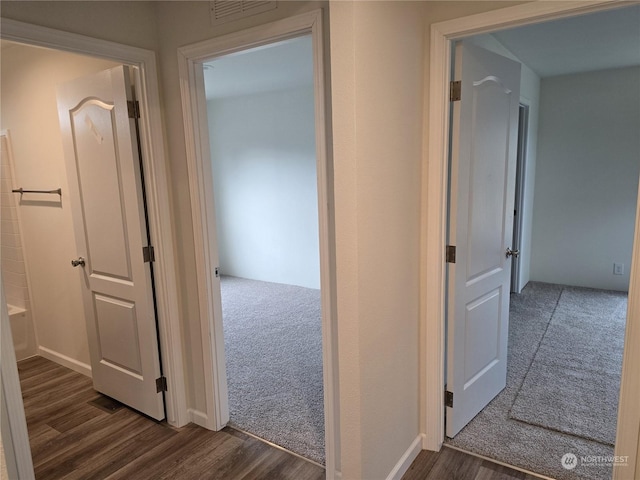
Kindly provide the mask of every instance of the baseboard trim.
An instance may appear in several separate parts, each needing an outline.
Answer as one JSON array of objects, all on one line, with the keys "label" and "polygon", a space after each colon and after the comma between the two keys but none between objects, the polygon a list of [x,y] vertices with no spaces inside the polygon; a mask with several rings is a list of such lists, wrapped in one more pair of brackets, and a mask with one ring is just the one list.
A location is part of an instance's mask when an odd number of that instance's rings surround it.
[{"label": "baseboard trim", "polygon": [[195,424],[204,428],[209,429],[208,424],[208,419],[207,415],[203,412],[193,409],[188,409],[188,416],[191,422]]},{"label": "baseboard trim", "polygon": [[402,456],[386,478],[386,480],[400,480],[409,468],[422,449],[423,439],[423,434],[419,434],[414,440]]},{"label": "baseboard trim", "polygon": [[92,378],[91,366],[60,353],[39,345],[38,350],[38,354],[45,358],[68,368],[76,372],[84,375],[90,378]]},{"label": "baseboard trim", "polygon": [[443,445],[443,441],[437,441],[436,436],[432,434],[428,435],[424,433],[421,434],[422,440],[422,450],[427,450],[436,452],[440,451]]}]

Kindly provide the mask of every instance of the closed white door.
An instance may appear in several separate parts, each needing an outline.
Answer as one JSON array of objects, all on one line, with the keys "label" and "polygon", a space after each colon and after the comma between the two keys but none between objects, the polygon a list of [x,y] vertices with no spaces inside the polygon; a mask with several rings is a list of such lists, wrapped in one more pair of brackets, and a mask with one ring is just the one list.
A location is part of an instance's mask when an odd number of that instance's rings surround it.
[{"label": "closed white door", "polygon": [[455,263],[448,263],[448,281],[447,404],[446,434],[452,438],[506,386],[511,257],[507,254],[512,244],[520,73],[521,64],[461,41],[455,52],[455,80],[460,82],[460,100],[453,102],[449,234],[448,244],[455,247]]},{"label": "closed white door", "polygon": [[57,98],[61,129],[69,179],[69,195],[62,194],[71,203],[78,251],[73,263],[82,277],[84,309],[87,324],[93,381],[95,389],[157,420],[165,418],[163,394],[156,381],[161,377],[150,265],[144,258],[143,247],[147,247],[147,232],[135,120],[128,116],[128,102],[132,96],[129,67],[120,66],[113,69],[79,79],[59,86]]}]

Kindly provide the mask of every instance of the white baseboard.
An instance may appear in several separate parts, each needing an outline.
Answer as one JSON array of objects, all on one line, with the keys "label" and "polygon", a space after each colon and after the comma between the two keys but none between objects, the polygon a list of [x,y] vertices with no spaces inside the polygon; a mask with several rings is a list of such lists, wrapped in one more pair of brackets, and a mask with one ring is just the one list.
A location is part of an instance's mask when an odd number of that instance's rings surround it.
[{"label": "white baseboard", "polygon": [[38,354],[41,356],[86,376],[92,378],[91,366],[62,354],[42,346],[38,346]]},{"label": "white baseboard", "polygon": [[208,429],[207,422],[208,424],[208,418],[206,414],[200,411],[193,409],[188,409],[188,416],[191,422],[204,428]]},{"label": "white baseboard", "polygon": [[386,478],[386,480],[400,480],[409,468],[422,449],[423,439],[423,435],[419,434],[414,440],[402,456]]}]

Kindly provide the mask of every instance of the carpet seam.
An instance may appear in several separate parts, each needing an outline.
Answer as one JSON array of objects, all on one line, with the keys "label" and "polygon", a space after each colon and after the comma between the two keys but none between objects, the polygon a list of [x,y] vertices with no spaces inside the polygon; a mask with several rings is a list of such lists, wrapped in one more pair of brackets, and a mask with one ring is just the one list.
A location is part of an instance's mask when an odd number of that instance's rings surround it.
[{"label": "carpet seam", "polygon": [[[540,349],[543,341],[545,337],[550,326],[559,304],[562,294],[565,290],[565,287],[562,287],[557,299],[554,307],[548,320],[545,330],[541,336],[536,349],[535,353],[533,355],[526,372],[514,396],[509,409],[508,414],[509,419],[513,420],[520,421],[512,416],[512,410],[515,403],[517,399],[521,392],[522,388],[531,369],[534,363]],[[523,423],[530,424],[527,422],[521,422]]]},{"label": "carpet seam", "polygon": [[549,430],[555,432],[559,434],[565,435],[579,439],[585,439],[592,442],[595,442],[607,447],[615,447],[614,444],[607,443],[597,439],[590,436],[580,435],[555,428],[551,426],[547,426],[539,424],[533,423],[510,416],[509,419],[510,420],[518,422],[538,428]]},{"label": "carpet seam", "polygon": [[[610,441],[597,435],[582,430],[578,433],[558,427],[547,425],[544,421],[534,418],[520,418],[513,413],[514,409],[524,391],[527,380],[537,362],[543,361],[538,359],[539,351],[550,343],[546,343],[548,331],[554,321],[556,326],[561,325],[563,320],[556,317],[559,314],[557,310],[564,297],[565,292],[569,295],[575,291],[592,290],[595,292],[609,292],[601,289],[592,289],[581,287],[563,287],[561,290],[551,316],[531,361],[514,397],[508,412],[508,417],[510,421],[520,422],[521,424],[548,430],[563,435],[578,439],[582,439],[599,444],[604,447],[609,448],[615,447],[615,440]],[[621,311],[620,304],[613,309],[614,314],[607,311],[606,316],[607,319],[614,318],[616,312]],[[583,369],[584,372],[598,372],[601,370],[588,369]],[[528,388],[532,385],[529,382]]]}]

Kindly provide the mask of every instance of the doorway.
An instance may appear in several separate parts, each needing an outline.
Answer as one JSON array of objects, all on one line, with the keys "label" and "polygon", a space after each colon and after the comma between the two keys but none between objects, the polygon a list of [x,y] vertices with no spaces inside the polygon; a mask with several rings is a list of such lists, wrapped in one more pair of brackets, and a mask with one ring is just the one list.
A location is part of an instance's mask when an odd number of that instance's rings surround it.
[{"label": "doorway", "polygon": [[524,226],[525,188],[525,182],[526,162],[529,131],[529,106],[520,102],[518,117],[518,138],[516,168],[515,198],[514,205],[514,222],[512,246],[513,250],[518,253],[514,255],[512,259],[511,280],[511,293],[520,293],[523,287],[520,272],[520,265],[521,261],[520,254],[523,245],[522,238]]},{"label": "doorway", "polygon": [[322,340],[322,362],[325,422],[324,426],[326,469],[328,478],[332,478],[339,466],[336,441],[339,421],[336,380],[337,356],[334,319],[335,274],[331,231],[333,219],[332,204],[330,198],[331,170],[327,156],[325,102],[325,85],[323,42],[323,12],[318,10],[178,49],[183,102],[194,229],[198,283],[202,286],[199,292],[205,372],[206,409],[193,416],[194,422],[212,429],[222,429],[229,420],[229,414],[224,349],[224,331],[219,287],[220,279],[216,274],[216,267],[220,265],[217,250],[211,247],[216,225],[213,193],[214,177],[210,158],[211,144],[206,117],[206,100],[204,84],[204,64],[219,57],[306,35],[311,36],[313,71],[313,89],[319,247],[320,297]]},{"label": "doorway", "polygon": [[204,73],[215,207],[215,238],[211,239],[217,251],[224,336],[225,361],[229,400],[229,425],[257,436],[320,464],[324,463],[324,428],[318,219],[312,48],[310,34],[220,57],[204,63]]},{"label": "doorway", "polygon": [[[456,28],[460,28],[463,26],[461,24],[455,27],[452,24],[456,22],[444,22],[443,24],[435,25],[434,30],[440,34],[445,31],[448,32],[440,37],[436,34],[436,38],[444,38],[446,42],[453,36],[460,34],[460,30],[455,30]],[[530,21],[531,14],[530,12],[526,14],[522,14],[522,17],[518,17],[514,15],[513,19],[518,18],[518,22]],[[495,20],[492,21],[489,17],[489,15],[484,19],[487,25],[497,26]],[[627,355],[631,354],[629,352],[633,350],[633,347],[629,345],[626,346],[625,354]],[[433,49],[432,54],[435,50],[438,54],[442,53],[442,50],[438,50],[440,45]],[[631,313],[629,317],[629,322],[637,321]],[[623,398],[621,404],[621,405],[624,410],[625,402],[625,398]],[[617,448],[621,448],[620,442],[617,443]],[[624,438],[624,436],[621,436],[619,431],[618,438]],[[473,28],[477,28],[477,23],[475,23]],[[445,68],[444,71],[448,73],[448,69]],[[519,9],[510,9],[514,11]],[[632,430],[629,434],[633,434]],[[451,32],[456,32],[455,35]],[[435,82],[439,81],[437,78]],[[623,384],[624,382],[624,376],[623,378]],[[637,431],[636,434],[637,437]]]},{"label": "doorway", "polygon": [[[535,175],[535,206],[530,213],[533,217],[530,283],[520,295],[511,295],[509,339],[509,374],[506,388],[463,431],[447,442],[462,448],[493,457],[554,478],[562,478],[566,472],[559,460],[569,451],[578,456],[613,456],[627,298],[628,281],[618,281],[606,247],[626,265],[630,260],[637,202],[638,176],[637,147],[621,148],[618,156],[602,158],[597,152],[609,150],[610,124],[600,120],[610,115],[638,128],[638,109],[627,104],[640,105],[640,98],[617,97],[609,91],[636,91],[640,76],[638,66],[541,76],[539,100],[531,103],[540,114],[540,121]],[[579,465],[574,472],[586,479],[611,477],[611,465],[594,465],[587,469]],[[629,15],[622,10],[596,15],[599,22],[619,26],[621,22],[610,22],[612,16]],[[518,35],[518,30],[496,33],[494,37],[507,43]],[[587,136],[572,136],[572,127],[578,125],[593,132]],[[563,245],[572,245],[570,250],[548,248],[558,241]],[[633,136],[622,128],[614,130],[621,138]],[[588,18],[572,20],[573,29],[580,28],[577,22],[594,21]],[[505,436],[514,439],[507,447],[502,440]],[[482,443],[471,440],[483,432]],[[604,245],[593,245],[600,238],[606,239]],[[529,27],[551,29],[551,25]],[[582,255],[580,262],[573,259],[576,254]],[[615,180],[615,187],[608,184],[609,179]],[[608,85],[606,94],[600,85]],[[570,28],[564,20],[561,27]]]},{"label": "doorway", "polygon": [[[157,87],[155,83],[154,54],[143,50],[100,41],[88,42],[86,37],[70,34],[61,35],[56,31],[2,18],[2,38],[19,44],[19,48],[74,58],[70,63],[61,64],[44,62],[32,65],[35,71],[45,71],[48,67],[61,72],[66,65],[72,76],[82,76],[82,62],[77,58],[88,58],[90,62],[101,65],[97,69],[119,64],[130,65],[137,70],[141,119],[139,132],[148,196],[149,217],[152,241],[155,245],[159,260],[156,264],[156,288],[161,344],[165,355],[163,361],[168,383],[174,384],[173,391],[167,395],[167,418],[170,425],[181,426],[187,423],[186,400],[182,375],[176,376],[175,372],[182,371],[181,343],[178,325],[168,321],[168,312],[177,311],[177,294],[173,284],[173,252],[168,203],[165,173],[162,165],[163,141],[154,134],[159,130],[160,122],[157,109],[147,107],[158,104]],[[59,129],[39,129],[39,125],[29,124],[30,119],[26,117],[19,120],[25,123],[27,143],[21,142],[20,150],[15,152],[16,161],[52,161],[51,157],[60,148]],[[81,347],[74,351],[72,344],[67,344],[71,350],[61,352],[43,345],[38,345],[38,354],[54,356],[54,360],[86,375],[88,364],[82,356]],[[46,235],[41,234],[39,239],[30,236],[32,242],[40,241],[45,260],[54,273],[58,271],[56,262],[60,262],[60,272],[72,270],[68,262],[71,257],[68,252],[47,260],[47,239],[54,239],[52,232],[59,233],[57,228],[51,228]],[[34,206],[41,207],[43,226],[59,227],[54,218],[63,210],[59,202],[24,198]],[[29,168],[25,179],[35,180],[34,174],[42,175],[37,179],[49,184],[51,180],[64,181],[66,177],[65,169],[55,173]],[[35,155],[28,149],[40,142],[32,142],[36,132],[40,133],[43,146],[47,144],[42,136],[51,137],[53,142],[51,152]],[[43,340],[56,341],[70,330],[61,328],[52,334],[44,331]],[[40,95],[45,93],[55,105],[55,88],[48,87],[33,91]],[[57,107],[54,113],[30,116],[32,122],[43,121],[45,116],[54,118],[53,123],[57,125]],[[82,301],[63,302],[55,298],[52,305],[65,308],[75,305],[82,306]],[[60,282],[58,277],[57,286],[71,291],[73,282]],[[62,195],[69,196],[68,188],[62,188]],[[38,76],[34,75],[25,80],[25,85]],[[64,248],[73,248],[73,240]],[[46,48],[32,49],[31,44]],[[76,335],[85,329],[76,328]]]}]

